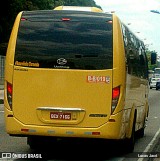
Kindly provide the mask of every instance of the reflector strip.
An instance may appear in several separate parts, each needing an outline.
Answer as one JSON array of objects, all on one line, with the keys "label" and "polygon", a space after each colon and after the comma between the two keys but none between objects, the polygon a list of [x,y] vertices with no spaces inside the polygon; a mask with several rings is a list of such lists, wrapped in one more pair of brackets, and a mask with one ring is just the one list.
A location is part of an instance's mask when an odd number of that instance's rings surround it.
[{"label": "reflector strip", "polygon": [[85,135],[92,135],[92,132],[84,132]]},{"label": "reflector strip", "polygon": [[67,132],[65,133],[71,135],[75,133],[72,131],[65,131]]},{"label": "reflector strip", "polygon": [[84,132],[85,135],[100,135],[100,132]]},{"label": "reflector strip", "polygon": [[54,134],[56,132],[51,130],[50,130],[46,131],[50,134]]},{"label": "reflector strip", "polygon": [[92,132],[92,135],[100,135],[100,132]]},{"label": "reflector strip", "polygon": [[21,129],[22,132],[36,132],[36,130],[32,129]]},{"label": "reflector strip", "polygon": [[22,132],[28,132],[30,130],[28,129],[21,129]]}]

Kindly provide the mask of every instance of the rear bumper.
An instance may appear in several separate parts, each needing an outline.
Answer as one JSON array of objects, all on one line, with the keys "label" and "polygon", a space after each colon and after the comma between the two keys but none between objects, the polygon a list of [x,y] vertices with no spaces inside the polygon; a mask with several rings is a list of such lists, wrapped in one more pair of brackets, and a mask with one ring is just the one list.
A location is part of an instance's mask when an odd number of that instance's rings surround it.
[{"label": "rear bumper", "polygon": [[150,88],[156,88],[156,84],[150,84]]},{"label": "rear bumper", "polygon": [[[11,135],[20,136],[27,136],[32,135],[45,136],[64,137],[68,137],[87,138],[95,138],[114,139],[123,139],[126,135],[125,136],[126,130],[125,125],[126,124],[122,123],[122,118],[123,112],[120,112],[115,115],[110,117],[110,120],[112,121],[109,121],[101,126],[96,128],[82,128],[70,126],[67,127],[49,125],[45,126],[31,125],[27,125],[23,124],[13,116],[14,117],[11,117],[13,113],[9,110],[6,107],[5,110],[5,114],[6,128],[6,132]],[[115,121],[115,122],[113,121],[114,119]]]}]

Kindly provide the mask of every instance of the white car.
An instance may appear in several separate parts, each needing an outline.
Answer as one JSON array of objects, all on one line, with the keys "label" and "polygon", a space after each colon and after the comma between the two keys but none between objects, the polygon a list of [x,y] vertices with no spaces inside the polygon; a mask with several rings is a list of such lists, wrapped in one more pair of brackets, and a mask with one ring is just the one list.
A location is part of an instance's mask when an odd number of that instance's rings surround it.
[{"label": "white car", "polygon": [[160,78],[151,78],[150,85],[150,89],[155,88],[156,88],[156,85],[157,81],[160,81]]}]

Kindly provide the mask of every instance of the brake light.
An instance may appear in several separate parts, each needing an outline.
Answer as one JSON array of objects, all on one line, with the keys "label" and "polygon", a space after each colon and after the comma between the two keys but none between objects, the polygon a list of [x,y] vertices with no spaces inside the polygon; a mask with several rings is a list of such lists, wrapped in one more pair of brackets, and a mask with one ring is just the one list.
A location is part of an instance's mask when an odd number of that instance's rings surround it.
[{"label": "brake light", "polygon": [[60,20],[65,21],[70,21],[72,19],[68,18],[63,18]]},{"label": "brake light", "polygon": [[120,93],[120,87],[119,86],[112,89],[112,107],[111,112],[113,113],[117,105],[119,99]]},{"label": "brake light", "polygon": [[12,85],[9,83],[7,83],[7,89],[8,93],[12,94]]},{"label": "brake light", "polygon": [[120,92],[120,88],[118,87],[117,87],[113,89],[112,94],[112,98],[115,99],[118,97],[119,97]]},{"label": "brake light", "polygon": [[11,109],[12,107],[12,96],[13,88],[12,83],[11,85],[8,81],[7,84],[7,97],[8,103],[10,107]]},{"label": "brake light", "polygon": [[22,17],[21,20],[22,21],[26,21],[27,19]]}]

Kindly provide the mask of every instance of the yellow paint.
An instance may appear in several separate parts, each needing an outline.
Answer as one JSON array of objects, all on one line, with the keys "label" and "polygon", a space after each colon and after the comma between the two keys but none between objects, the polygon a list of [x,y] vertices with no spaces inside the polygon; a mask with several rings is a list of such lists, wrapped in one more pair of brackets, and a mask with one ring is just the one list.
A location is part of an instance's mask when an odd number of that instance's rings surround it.
[{"label": "yellow paint", "polygon": [[84,11],[97,12],[103,12],[103,10],[101,10],[101,9],[97,7],[93,7],[79,6],[58,6],[53,9],[55,10],[71,10]]},{"label": "yellow paint", "polygon": [[[135,129],[137,130],[143,126],[143,122],[148,110],[148,91],[147,80],[138,78],[127,74],[125,52],[120,19],[113,13],[113,69],[99,70],[84,70],[62,69],[44,69],[39,67],[39,63],[23,61],[16,61],[14,64],[15,49],[19,24],[22,12],[18,14],[18,15],[15,21],[8,46],[6,58],[5,75],[5,94],[4,98],[5,112],[6,130],[8,134],[23,135],[31,134],[22,132],[21,129],[26,128],[35,130],[34,135],[56,136],[61,137],[67,137],[67,131],[72,131],[73,133],[72,137],[90,137],[112,139],[122,139],[126,137],[130,137],[133,124],[134,114],[136,110],[140,127]],[[71,112],[72,120],[50,120],[50,114],[55,109],[61,111],[61,107],[66,112]],[[112,89],[120,85],[120,97],[116,108],[111,115],[111,111]],[[7,82],[13,85],[12,102],[13,100],[12,108],[9,106],[7,98]],[[88,132],[100,132],[100,135],[84,135]],[[55,9],[58,10],[62,10],[62,6]],[[42,111],[40,106],[47,109]],[[94,11],[99,12],[99,10],[92,8]],[[146,91],[146,98],[142,93],[144,94]],[[53,133],[49,133],[48,131],[54,131]],[[12,115],[14,117],[7,117]],[[31,68],[33,67],[37,67],[39,68]]]}]

